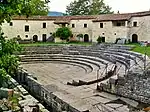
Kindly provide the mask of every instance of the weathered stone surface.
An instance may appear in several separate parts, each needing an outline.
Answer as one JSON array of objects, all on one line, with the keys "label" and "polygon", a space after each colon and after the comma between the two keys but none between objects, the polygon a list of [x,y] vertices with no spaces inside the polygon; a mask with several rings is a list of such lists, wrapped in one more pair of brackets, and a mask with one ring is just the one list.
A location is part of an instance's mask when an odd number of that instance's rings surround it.
[{"label": "weathered stone surface", "polygon": [[[23,61],[35,61],[36,65],[32,63],[23,66],[32,74],[36,75],[37,79],[41,84],[46,85],[55,85],[45,89],[40,89],[42,96],[48,102],[54,101],[52,104],[63,105],[64,107],[64,102],[69,104],[64,108],[71,108],[75,111],[77,110],[74,108],[79,108],[79,110],[84,110],[92,108],[91,104],[92,105],[96,105],[96,103],[105,103],[117,98],[111,97],[107,97],[104,95],[94,95],[97,94],[91,91],[97,86],[92,85],[91,87],[87,85],[80,87],[75,87],[67,85],[66,86],[66,82],[74,80],[78,83],[82,79],[86,79],[86,81],[97,78],[97,74],[98,65],[97,67],[98,62],[99,62],[105,65],[100,66],[100,73],[104,70],[107,64],[115,64],[118,66],[117,71],[120,77],[114,76],[106,80],[101,82],[102,90],[112,93],[119,94],[119,95],[138,100],[144,102],[149,102],[149,78],[147,74],[146,78],[141,71],[138,66],[134,67],[130,70],[133,72],[126,73],[125,71],[128,67],[133,65],[137,62],[138,64],[143,65],[143,56],[140,54],[128,51],[124,48],[116,46],[110,45],[104,45],[95,48],[91,47],[75,46],[64,46],[58,47],[54,46],[42,47],[34,48],[36,47],[28,48],[29,53],[33,54],[22,57]],[[28,78],[32,76],[28,76],[26,79],[30,89],[34,90],[33,85],[29,83],[31,83],[33,78]],[[45,62],[50,61],[48,65],[47,63],[42,64],[36,63],[36,62],[40,58],[39,62]],[[129,111],[125,108],[129,107],[122,107],[123,109],[115,110],[119,112],[124,110]],[[58,61],[59,64],[52,64],[52,60]],[[60,65],[61,60],[69,62]],[[97,57],[98,58],[106,61],[103,62],[98,61]],[[135,105],[130,102],[125,101],[133,106]],[[112,69],[111,67],[107,67],[108,70]],[[110,106],[110,110],[114,110]],[[83,54],[85,56],[79,56]],[[78,64],[82,66],[76,66]],[[75,62],[76,64],[71,64]],[[107,108],[103,107],[107,110]],[[106,106],[108,105],[103,104]],[[50,94],[47,93],[50,92]],[[36,83],[38,82],[33,82]],[[46,86],[41,86],[44,87]],[[118,105],[120,104],[115,104]]]}]

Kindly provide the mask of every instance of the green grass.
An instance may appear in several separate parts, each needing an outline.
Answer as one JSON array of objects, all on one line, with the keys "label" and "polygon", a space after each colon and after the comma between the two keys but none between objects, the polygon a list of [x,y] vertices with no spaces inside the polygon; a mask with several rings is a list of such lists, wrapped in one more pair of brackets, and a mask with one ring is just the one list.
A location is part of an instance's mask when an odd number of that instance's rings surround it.
[{"label": "green grass", "polygon": [[145,50],[146,52],[146,53],[150,58],[150,45],[149,47],[141,46],[140,44],[134,43],[136,44],[126,44],[129,46],[134,46],[134,49],[133,47],[132,51],[140,53],[145,54]]},{"label": "green grass", "polygon": [[58,43],[46,42],[37,42],[37,43],[23,44],[19,44],[24,47],[27,46],[53,46],[66,45],[79,45],[88,46],[92,45],[92,43],[78,42],[64,43],[60,42],[62,43]]}]

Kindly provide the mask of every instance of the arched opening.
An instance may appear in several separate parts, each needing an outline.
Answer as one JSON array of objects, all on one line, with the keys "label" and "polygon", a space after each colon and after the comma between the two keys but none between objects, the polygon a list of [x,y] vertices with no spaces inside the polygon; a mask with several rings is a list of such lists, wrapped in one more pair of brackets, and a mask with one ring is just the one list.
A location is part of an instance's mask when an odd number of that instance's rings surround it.
[{"label": "arched opening", "polygon": [[90,35],[86,34],[84,36],[84,42],[89,42],[89,36]]},{"label": "arched opening", "polygon": [[36,35],[33,36],[33,41],[36,42],[38,41],[38,36]]},{"label": "arched opening", "polygon": [[78,41],[84,40],[83,39],[83,34],[78,34],[76,37]]},{"label": "arched opening", "polygon": [[137,34],[133,34],[132,37],[132,43],[137,43],[138,41],[138,35]]}]

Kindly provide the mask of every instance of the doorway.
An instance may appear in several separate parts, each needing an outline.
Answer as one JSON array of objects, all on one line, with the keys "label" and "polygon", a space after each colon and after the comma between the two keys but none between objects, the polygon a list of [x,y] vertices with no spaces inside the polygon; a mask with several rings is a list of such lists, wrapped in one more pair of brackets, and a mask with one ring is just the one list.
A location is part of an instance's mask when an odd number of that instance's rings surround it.
[{"label": "doorway", "polygon": [[138,43],[138,35],[137,34],[133,34],[132,37],[132,43]]},{"label": "doorway", "polygon": [[43,42],[46,42],[47,40],[46,34],[43,34],[42,37]]},{"label": "doorway", "polygon": [[36,42],[38,41],[38,36],[36,35],[33,36],[33,41]]},{"label": "doorway", "polygon": [[105,37],[102,37],[102,42],[105,42]]},{"label": "doorway", "polygon": [[84,42],[89,42],[89,36],[90,35],[86,34],[84,36]]}]

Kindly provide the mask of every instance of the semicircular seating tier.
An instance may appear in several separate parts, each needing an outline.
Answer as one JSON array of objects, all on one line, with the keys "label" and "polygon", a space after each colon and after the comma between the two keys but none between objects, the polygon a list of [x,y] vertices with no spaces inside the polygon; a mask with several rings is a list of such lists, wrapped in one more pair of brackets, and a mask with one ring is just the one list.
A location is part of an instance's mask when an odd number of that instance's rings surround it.
[{"label": "semicircular seating tier", "polygon": [[139,53],[134,52],[130,51],[131,47],[127,46],[118,45],[106,44],[99,44],[101,45],[89,46],[68,46],[70,45],[62,46],[57,46],[29,47],[25,47],[25,51],[20,55],[21,59],[21,64],[38,63],[50,63],[48,62],[55,63],[62,63],[69,64],[80,67],[84,69],[86,73],[86,75],[82,75],[79,77],[75,77],[72,79],[65,82],[69,85],[79,86],[83,85],[87,85],[97,83],[101,82],[100,83],[100,85],[106,85],[108,81],[112,80],[116,80],[119,78],[117,77],[122,77],[127,74],[128,71],[133,71],[139,69],[143,69],[143,67],[146,61],[149,61],[148,58]]}]

